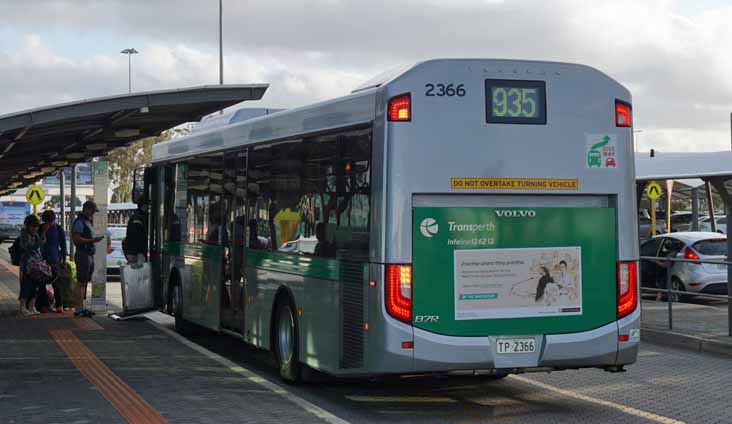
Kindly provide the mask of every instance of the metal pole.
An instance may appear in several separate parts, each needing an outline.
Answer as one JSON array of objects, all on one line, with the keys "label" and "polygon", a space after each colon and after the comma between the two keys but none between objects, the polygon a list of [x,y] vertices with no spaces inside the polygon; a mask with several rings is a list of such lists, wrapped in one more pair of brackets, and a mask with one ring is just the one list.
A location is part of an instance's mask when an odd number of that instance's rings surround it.
[{"label": "metal pole", "polygon": [[673,330],[672,300],[671,276],[672,271],[671,268],[673,265],[673,261],[668,261],[667,276],[666,275],[667,292],[668,314],[668,320],[669,330]]},{"label": "metal pole", "polygon": [[219,84],[223,85],[223,27],[223,0],[219,0],[219,57],[220,61]]},{"label": "metal pole", "polygon": [[65,168],[61,168],[59,178],[59,189],[60,197],[59,216],[59,220],[58,224],[59,224],[61,228],[65,229],[65,186],[65,176],[64,174]]},{"label": "metal pole", "polygon": [[[71,228],[75,219],[76,211],[76,195],[77,167],[75,163],[71,168],[71,199],[70,208],[71,214],[70,225],[68,233],[71,238],[73,237],[73,228]],[[73,241],[71,242],[69,248],[69,253],[71,258],[73,258],[75,249]]]},{"label": "metal pole", "polygon": [[[729,256],[732,251],[732,237],[730,234],[729,223],[732,222],[732,208],[729,204],[730,200],[729,192],[725,197],[725,204],[727,204],[726,211],[727,229],[726,239],[727,237],[727,256],[724,260],[729,260]],[[728,335],[732,338],[732,285],[728,283],[732,280],[732,265],[728,265],[727,269],[728,291],[728,307]]]},{"label": "metal pole", "polygon": [[714,211],[713,194],[712,196],[711,185],[709,181],[705,181],[706,192],[707,200],[708,211],[710,219],[711,229],[712,233],[717,231],[716,223],[716,219]]},{"label": "metal pole", "polygon": [[696,187],[691,189],[691,196],[692,216],[691,231],[699,231],[699,196],[698,187]]},{"label": "metal pole", "polygon": [[666,233],[671,233],[672,231],[671,223],[672,201],[672,197],[674,182],[674,180],[666,180]]},{"label": "metal pole", "polygon": [[128,54],[128,92],[131,93],[131,59],[132,53]]}]

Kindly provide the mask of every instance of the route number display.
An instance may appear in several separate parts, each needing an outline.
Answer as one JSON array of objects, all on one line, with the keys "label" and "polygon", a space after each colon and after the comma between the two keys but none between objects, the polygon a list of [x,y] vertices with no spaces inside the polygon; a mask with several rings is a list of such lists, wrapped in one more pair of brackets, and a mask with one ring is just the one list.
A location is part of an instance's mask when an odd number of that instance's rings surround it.
[{"label": "route number display", "polygon": [[488,123],[517,124],[546,124],[546,107],[545,82],[538,81],[498,80],[490,79],[485,81],[486,91],[486,115]]}]

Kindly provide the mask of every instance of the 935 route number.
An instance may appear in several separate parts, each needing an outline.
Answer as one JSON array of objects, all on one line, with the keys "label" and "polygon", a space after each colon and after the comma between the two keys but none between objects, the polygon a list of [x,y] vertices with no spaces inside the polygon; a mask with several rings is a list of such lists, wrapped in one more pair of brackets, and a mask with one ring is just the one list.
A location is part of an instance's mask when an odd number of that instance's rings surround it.
[{"label": "935 route number", "polygon": [[462,97],[466,95],[466,91],[463,84],[457,84],[451,83],[447,84],[441,83],[426,83],[425,86],[425,96],[434,97],[432,96],[443,97],[454,97],[452,96]]}]

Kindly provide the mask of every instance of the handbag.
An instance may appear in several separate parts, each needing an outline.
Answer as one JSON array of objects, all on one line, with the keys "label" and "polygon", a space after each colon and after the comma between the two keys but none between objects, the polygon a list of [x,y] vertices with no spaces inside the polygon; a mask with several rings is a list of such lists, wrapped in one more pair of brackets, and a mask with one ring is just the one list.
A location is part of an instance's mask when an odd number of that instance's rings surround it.
[{"label": "handbag", "polygon": [[51,267],[43,258],[38,255],[32,255],[28,258],[27,267],[27,271],[29,276],[34,280],[40,282],[47,282],[51,280],[53,275]]}]

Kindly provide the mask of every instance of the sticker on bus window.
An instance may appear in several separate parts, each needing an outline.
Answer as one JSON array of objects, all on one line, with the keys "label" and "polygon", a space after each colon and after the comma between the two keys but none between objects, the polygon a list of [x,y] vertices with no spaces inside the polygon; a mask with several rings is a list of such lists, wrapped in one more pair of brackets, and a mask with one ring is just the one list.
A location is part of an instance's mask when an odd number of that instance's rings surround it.
[{"label": "sticker on bus window", "polygon": [[595,168],[599,169],[618,168],[617,147],[617,136],[610,134],[586,134],[586,151],[585,160],[586,168],[591,169]]}]

